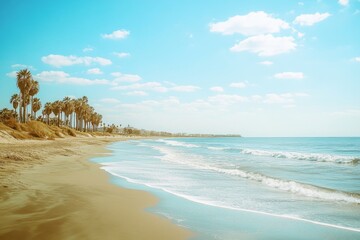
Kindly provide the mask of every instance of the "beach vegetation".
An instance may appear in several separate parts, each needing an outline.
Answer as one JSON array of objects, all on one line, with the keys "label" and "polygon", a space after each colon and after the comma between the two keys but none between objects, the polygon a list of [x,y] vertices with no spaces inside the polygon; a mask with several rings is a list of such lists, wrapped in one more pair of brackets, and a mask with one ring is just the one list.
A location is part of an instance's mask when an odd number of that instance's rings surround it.
[{"label": "beach vegetation", "polygon": [[[22,69],[16,73],[16,82],[19,92],[12,95],[10,99],[10,104],[12,104],[13,110],[5,108],[0,111],[0,131],[7,131],[7,133],[17,139],[30,139],[34,138],[53,139],[56,137],[73,136],[81,135],[81,132],[88,132],[95,133],[102,122],[102,115],[96,112],[94,108],[90,105],[87,95],[77,99],[71,98],[67,96],[61,100],[57,100],[53,102],[47,102],[43,105],[40,98],[36,97],[40,90],[40,86],[39,82],[33,79],[31,72],[27,69]],[[106,134],[118,132],[111,128]],[[37,116],[39,110],[41,114]],[[102,131],[101,134],[105,135]]]},{"label": "beach vegetation", "polygon": [[[110,136],[114,134],[138,136],[161,136],[168,137],[175,136],[180,137],[185,136],[212,136],[210,135],[188,134],[174,134],[166,132],[150,131],[142,129],[137,129],[128,125],[125,127],[121,128],[122,124],[104,124],[102,115],[96,112],[94,107],[90,105],[88,97],[84,96],[76,99],[66,96],[62,100],[58,100],[51,102],[47,102],[43,105],[39,97],[35,97],[40,91],[40,86],[39,82],[33,79],[31,72],[27,69],[21,69],[16,74],[16,82],[19,92],[12,95],[9,102],[12,106],[12,110],[5,108],[0,111],[0,134],[6,134],[17,139],[54,139],[58,137],[62,138],[66,136]],[[36,116],[39,111],[41,116]],[[30,104],[30,111],[27,110]]]}]

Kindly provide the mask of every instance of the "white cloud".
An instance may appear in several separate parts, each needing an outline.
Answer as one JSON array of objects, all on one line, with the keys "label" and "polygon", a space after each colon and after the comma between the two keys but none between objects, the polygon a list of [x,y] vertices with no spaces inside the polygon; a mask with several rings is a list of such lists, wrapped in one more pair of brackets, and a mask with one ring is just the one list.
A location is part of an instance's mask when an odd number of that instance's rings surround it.
[{"label": "white cloud", "polygon": [[338,3],[343,6],[347,6],[349,4],[349,0],[338,0]]},{"label": "white cloud", "polygon": [[110,74],[115,77],[116,77],[114,81],[115,82],[119,83],[122,82],[136,82],[141,80],[142,79],[139,75],[133,74],[124,74],[120,72],[114,72]]},{"label": "white cloud", "polygon": [[258,63],[264,65],[269,66],[273,64],[273,62],[269,61],[263,61]]},{"label": "white cloud", "polygon": [[354,61],[359,62],[360,62],[360,57],[356,57],[355,56]]},{"label": "white cloud", "polygon": [[294,101],[292,94],[287,93],[285,94],[279,94],[269,93],[271,94],[266,94],[265,97],[264,103],[273,104],[286,104],[293,103]]},{"label": "white cloud", "polygon": [[87,47],[82,50],[84,52],[90,52],[94,50],[92,47]]},{"label": "white cloud", "polygon": [[193,92],[199,89],[199,87],[190,85],[184,85],[182,86],[177,86],[170,88],[170,90],[178,92]]},{"label": "white cloud", "polygon": [[300,32],[297,32],[297,36],[300,38],[304,37],[305,34]]},{"label": "white cloud", "polygon": [[129,31],[122,29],[121,30],[117,30],[109,34],[101,34],[102,38],[107,39],[111,39],[115,40],[122,39],[126,38],[130,33]]},{"label": "white cloud", "polygon": [[7,76],[11,78],[16,78],[17,76],[17,71],[11,71],[13,72],[6,73],[6,77]]},{"label": "white cloud", "polygon": [[34,78],[41,81],[46,82],[53,82],[63,84],[85,85],[98,85],[110,84],[109,80],[103,79],[98,79],[92,80],[84,78],[72,77],[69,74],[62,71],[44,71],[40,73],[35,75]]},{"label": "white cloud", "polygon": [[218,86],[213,86],[215,87],[211,87],[210,90],[214,92],[224,92],[224,89],[222,87]]},{"label": "white cloud", "polygon": [[212,96],[208,98],[208,101],[214,104],[228,105],[238,103],[242,103],[248,101],[248,98],[240,95],[232,95],[224,94],[220,94],[218,95]]},{"label": "white cloud", "polygon": [[278,73],[274,75],[275,78],[280,79],[302,79],[304,78],[304,74],[301,72],[281,72],[283,73]]},{"label": "white cloud", "polygon": [[98,68],[91,68],[93,69],[88,69],[87,72],[88,74],[92,74],[96,75],[103,74],[103,72]]},{"label": "white cloud", "polygon": [[304,3],[302,2],[298,2],[299,7],[300,6],[304,6]]},{"label": "white cloud", "polygon": [[142,104],[149,106],[153,106],[158,107],[169,108],[167,107],[173,108],[175,106],[180,104],[180,100],[178,98],[171,96],[166,99],[158,101],[151,100],[143,101]]},{"label": "white cloud", "polygon": [[117,99],[115,98],[102,98],[104,99],[100,99],[99,102],[103,103],[116,104],[121,102]]},{"label": "white cloud", "polygon": [[318,13],[318,12],[314,14],[303,14],[296,17],[294,21],[295,24],[298,24],[302,26],[311,26],[315,24],[316,23],[320,22],[324,20],[330,16],[332,16],[328,13]]},{"label": "white cloud", "polygon": [[[172,86],[171,87],[167,87],[163,86],[160,82],[147,82],[143,83],[136,83],[128,85],[121,85],[115,86],[110,89],[115,90],[145,90],[159,92],[166,92],[170,91],[179,92],[193,92],[201,88],[198,88],[200,87],[189,85],[179,85],[171,84]],[[117,83],[120,81],[115,80],[113,82]],[[116,75],[114,72],[112,75]]]},{"label": "white cloud", "polygon": [[13,68],[21,68],[34,69],[33,66],[29,65],[19,64],[14,64],[10,66]]},{"label": "white cloud", "polygon": [[275,33],[279,32],[283,29],[289,29],[289,24],[281,19],[275,18],[268,14],[262,11],[255,12],[251,12],[246,15],[238,15],[231,17],[227,20],[222,22],[212,23],[210,25],[210,32],[216,32],[220,33],[224,35],[231,35],[235,33],[239,33],[247,36],[263,34],[270,33]]},{"label": "white cloud", "polygon": [[130,53],[122,52],[114,52],[113,54],[120,58],[123,58],[131,56],[130,55]]},{"label": "white cloud", "polygon": [[271,56],[280,54],[288,52],[296,49],[296,44],[293,37],[275,37],[270,34],[266,35],[261,35],[250,37],[236,44],[230,48],[231,51],[238,52],[247,51],[255,53],[261,56]]},{"label": "white cloud", "polygon": [[130,91],[132,92],[128,92],[127,95],[132,96],[147,96],[148,94],[146,92],[142,91]]},{"label": "white cloud", "polygon": [[51,54],[47,56],[44,56],[40,59],[45,63],[56,67],[69,66],[79,64],[89,65],[95,63],[102,65],[109,65],[113,63],[108,59],[107,59],[100,57],[87,57],[89,56],[82,57],[72,56],[74,55],[67,56]]},{"label": "white cloud", "polygon": [[237,82],[235,83],[231,83],[229,86],[233,88],[244,88],[248,85],[244,82]]},{"label": "white cloud", "polygon": [[148,82],[144,83],[135,83],[130,85],[126,85],[116,86],[110,89],[115,90],[137,90],[142,89],[149,90],[157,92],[167,92],[168,90],[167,88],[163,87],[161,83],[157,82]]},{"label": "white cloud", "polygon": [[264,99],[263,102],[269,104],[285,104],[284,106],[285,108],[290,106],[293,107],[295,100],[296,97],[305,97],[310,96],[306,93],[285,93],[281,94],[269,93],[270,94],[266,94],[263,99]]}]

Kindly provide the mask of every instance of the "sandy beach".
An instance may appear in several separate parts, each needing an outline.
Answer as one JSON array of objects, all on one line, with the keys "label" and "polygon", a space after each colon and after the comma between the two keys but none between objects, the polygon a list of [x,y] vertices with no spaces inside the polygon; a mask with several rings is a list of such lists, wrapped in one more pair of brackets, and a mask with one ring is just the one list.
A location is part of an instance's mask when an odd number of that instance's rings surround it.
[{"label": "sandy beach", "polygon": [[156,204],[157,199],[149,193],[121,188],[111,184],[107,173],[99,169],[99,165],[89,162],[89,158],[110,153],[104,147],[111,142],[126,140],[126,138],[112,137],[77,137],[52,140],[31,140],[0,143],[0,239],[157,239],[186,239],[192,234],[172,223],[168,220],[145,211],[145,209]]}]

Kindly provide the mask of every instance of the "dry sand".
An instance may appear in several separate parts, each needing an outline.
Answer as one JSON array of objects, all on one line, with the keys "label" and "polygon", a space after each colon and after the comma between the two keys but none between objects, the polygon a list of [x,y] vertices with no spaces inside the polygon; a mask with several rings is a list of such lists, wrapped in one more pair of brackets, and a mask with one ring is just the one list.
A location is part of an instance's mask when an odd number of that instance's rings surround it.
[{"label": "dry sand", "polygon": [[169,240],[186,239],[192,236],[190,232],[175,225],[168,220],[145,211],[144,209],[156,204],[156,198],[149,193],[121,188],[109,183],[109,176],[94,163],[88,161],[89,157],[98,156],[109,153],[104,147],[111,142],[124,140],[124,138],[105,137],[87,138],[67,138],[65,139],[28,141],[7,141],[7,143],[0,143],[0,239],[118,239],[127,240],[134,239],[139,240],[150,239],[159,240],[164,239]]}]

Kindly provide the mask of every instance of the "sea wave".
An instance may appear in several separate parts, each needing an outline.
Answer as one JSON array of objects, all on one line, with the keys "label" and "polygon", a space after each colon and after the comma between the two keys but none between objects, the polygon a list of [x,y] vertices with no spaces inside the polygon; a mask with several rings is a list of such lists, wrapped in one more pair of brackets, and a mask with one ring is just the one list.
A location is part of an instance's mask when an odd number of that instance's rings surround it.
[{"label": "sea wave", "polygon": [[290,159],[303,160],[323,162],[331,162],[341,164],[350,164],[355,165],[360,164],[360,157],[348,156],[336,155],[317,153],[305,153],[297,152],[275,151],[271,151],[256,149],[247,149],[232,147],[208,147],[209,150],[226,151],[235,152],[233,151],[239,152],[243,154],[258,156],[263,156],[277,158],[283,158]]},{"label": "sea wave", "polygon": [[357,158],[352,156],[330,155],[332,154],[310,153],[291,152],[277,151],[271,151],[252,149],[243,149],[240,153],[247,154],[261,156],[270,156],[276,158],[284,158],[302,160],[316,161],[323,162],[333,162],[341,164],[357,164],[360,162],[360,158]]},{"label": "sea wave", "polygon": [[166,144],[167,145],[181,147],[193,148],[197,148],[201,146],[193,144],[181,142],[173,140],[158,139],[157,142],[161,142]]},{"label": "sea wave", "polygon": [[212,165],[201,160],[200,156],[195,156],[187,155],[185,158],[178,153],[170,149],[157,146],[153,148],[164,154],[161,158],[162,160],[189,166],[193,168],[213,171],[227,175],[239,177],[258,182],[272,188],[277,189],[299,195],[328,201],[340,201],[349,203],[360,204],[360,194],[356,193],[352,193],[336,190],[299,182],[271,177],[256,172],[246,171],[239,168],[226,166]]},{"label": "sea wave", "polygon": [[285,191],[304,196],[330,201],[342,201],[344,202],[360,204],[360,194],[352,193],[345,192],[321,187],[289,180],[285,180],[271,177],[258,173],[251,172],[245,171],[238,169],[226,169],[214,167],[211,167],[212,170],[234,176],[237,176],[251,180],[259,182],[270,187]]},{"label": "sea wave", "polygon": [[231,206],[222,202],[215,201],[204,198],[198,196],[194,196],[187,194],[181,193],[177,191],[168,189],[168,188],[161,187],[155,184],[146,183],[141,181],[130,178],[116,172],[116,167],[112,167],[111,164],[103,164],[106,165],[102,167],[102,169],[117,177],[122,178],[131,183],[143,185],[151,188],[158,189],[168,193],[188,200],[194,202],[205,205],[222,208],[253,213],[258,214],[266,215],[276,217],[289,219],[311,223],[324,226],[356,232],[360,232],[360,229],[358,228],[343,226],[309,219],[303,218],[299,216],[294,216],[286,214],[270,213],[272,212],[261,211],[253,209],[237,207]]}]

